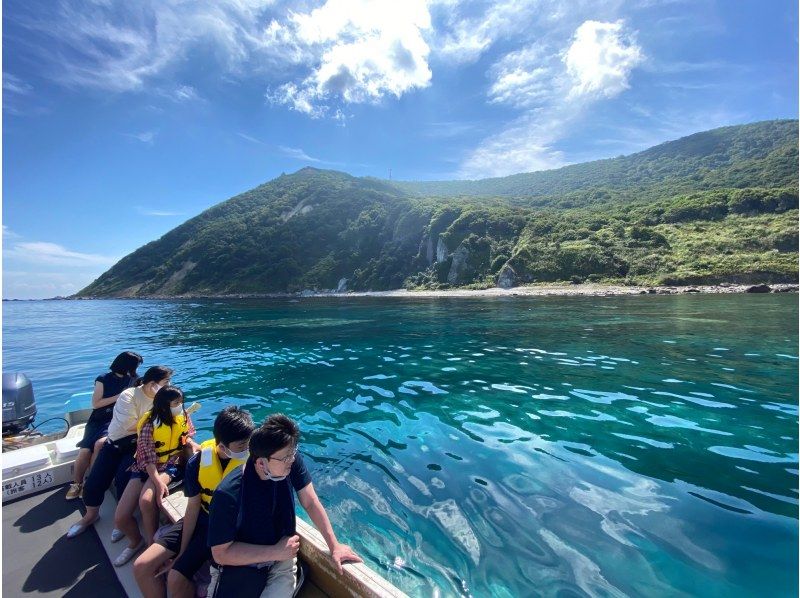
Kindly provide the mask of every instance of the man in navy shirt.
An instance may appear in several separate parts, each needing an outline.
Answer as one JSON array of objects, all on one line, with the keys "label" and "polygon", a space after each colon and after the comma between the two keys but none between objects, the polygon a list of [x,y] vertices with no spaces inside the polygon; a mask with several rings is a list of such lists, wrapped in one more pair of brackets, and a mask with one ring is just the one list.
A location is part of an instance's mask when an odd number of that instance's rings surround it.
[{"label": "man in navy shirt", "polygon": [[218,567],[208,593],[215,598],[240,597],[286,597],[292,595],[296,582],[296,556],[300,543],[296,530],[294,493],[325,540],[337,570],[341,575],[343,562],[363,562],[349,547],[337,541],[326,512],[315,492],[310,475],[297,448],[300,433],[297,424],[283,414],[271,415],[254,433],[250,441],[250,457],[244,467],[231,473],[217,487],[212,499],[208,525],[208,543]]}]

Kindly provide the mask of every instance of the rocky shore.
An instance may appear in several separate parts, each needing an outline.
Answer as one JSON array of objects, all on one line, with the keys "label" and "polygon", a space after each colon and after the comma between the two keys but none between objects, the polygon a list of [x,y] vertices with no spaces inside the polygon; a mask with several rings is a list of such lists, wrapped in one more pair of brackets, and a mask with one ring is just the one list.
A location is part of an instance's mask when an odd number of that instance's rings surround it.
[{"label": "rocky shore", "polygon": [[[320,291],[308,290],[297,293],[233,294],[191,294],[174,296],[122,297],[118,298],[157,299],[183,299],[278,298],[341,297],[399,297],[406,298],[453,297],[506,297],[529,296],[604,296],[649,295],[710,294],[750,293],[798,293],[798,284],[765,284],[751,285],[729,284],[685,286],[632,286],[586,283],[582,284],[544,284],[506,288],[424,290],[407,290],[403,289],[384,291],[350,292]],[[93,299],[88,297],[80,299]]]}]

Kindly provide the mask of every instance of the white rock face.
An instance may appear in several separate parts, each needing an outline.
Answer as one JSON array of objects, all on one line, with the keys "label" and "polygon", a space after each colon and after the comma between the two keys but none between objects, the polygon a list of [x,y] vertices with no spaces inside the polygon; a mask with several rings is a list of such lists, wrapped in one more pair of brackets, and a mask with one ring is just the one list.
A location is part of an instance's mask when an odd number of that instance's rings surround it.
[{"label": "white rock face", "polygon": [[507,263],[502,267],[498,276],[497,286],[501,288],[511,288],[515,286],[516,280],[516,274],[512,267]]},{"label": "white rock face", "polygon": [[447,259],[449,252],[447,247],[443,240],[442,241],[441,236],[438,240],[436,252],[436,261],[437,263],[445,261]]},{"label": "white rock face", "polygon": [[346,292],[347,290],[347,283],[348,279],[343,277],[339,280],[337,285],[336,292],[339,293]]},{"label": "white rock face", "polygon": [[467,259],[469,256],[469,250],[461,244],[452,256],[452,261],[450,269],[448,273],[447,282],[450,284],[458,284],[461,274]]}]

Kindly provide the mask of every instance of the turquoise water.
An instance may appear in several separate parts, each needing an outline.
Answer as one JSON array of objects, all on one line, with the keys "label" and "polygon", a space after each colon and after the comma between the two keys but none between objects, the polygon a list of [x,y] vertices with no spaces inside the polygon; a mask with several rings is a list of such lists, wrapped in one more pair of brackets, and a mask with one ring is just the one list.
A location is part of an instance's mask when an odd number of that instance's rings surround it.
[{"label": "turquoise water", "polygon": [[237,402],[259,417],[280,410],[299,420],[303,431],[302,448],[338,535],[363,555],[368,563],[413,596],[625,595],[790,596],[798,592],[798,296],[700,296],[597,298],[371,299],[21,302],[3,303],[3,369],[24,371],[33,381],[42,420],[88,399],[93,380],[119,351],[132,348],[145,355],[145,366],[163,363],[176,368],[173,380],[204,406],[196,417],[202,439],[209,437],[214,414],[224,405]]}]

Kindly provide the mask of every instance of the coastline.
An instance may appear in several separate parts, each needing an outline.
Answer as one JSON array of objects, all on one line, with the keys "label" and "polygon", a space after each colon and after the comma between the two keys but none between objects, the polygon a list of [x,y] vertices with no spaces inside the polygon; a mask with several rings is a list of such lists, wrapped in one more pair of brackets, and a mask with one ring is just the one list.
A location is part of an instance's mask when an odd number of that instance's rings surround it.
[{"label": "coastline", "polygon": [[187,294],[168,296],[116,297],[57,297],[53,299],[79,300],[102,299],[150,299],[154,300],[205,299],[311,298],[315,297],[332,298],[386,297],[397,298],[452,298],[510,297],[569,296],[612,296],[702,294],[767,293],[798,293],[798,284],[792,283],[770,284],[733,284],[674,286],[638,286],[608,285],[593,283],[577,284],[544,284],[506,288],[495,287],[484,289],[405,290],[401,289],[382,291],[341,292],[329,291],[316,291],[308,290],[296,293],[273,293]]}]

